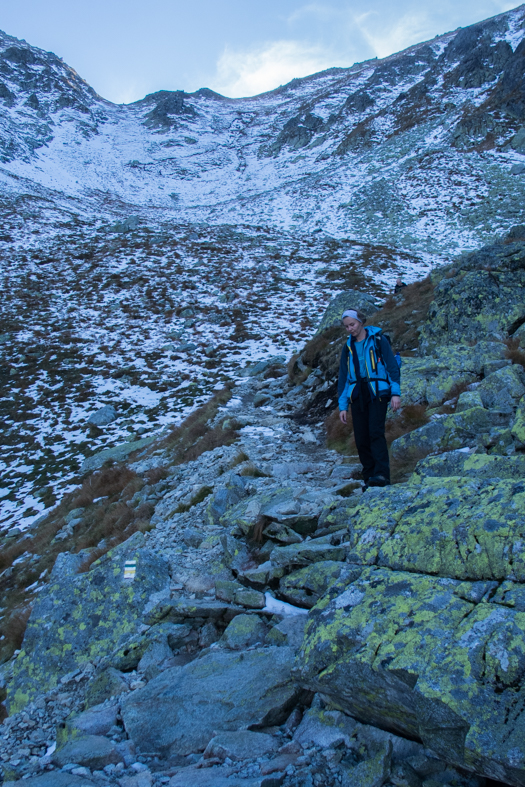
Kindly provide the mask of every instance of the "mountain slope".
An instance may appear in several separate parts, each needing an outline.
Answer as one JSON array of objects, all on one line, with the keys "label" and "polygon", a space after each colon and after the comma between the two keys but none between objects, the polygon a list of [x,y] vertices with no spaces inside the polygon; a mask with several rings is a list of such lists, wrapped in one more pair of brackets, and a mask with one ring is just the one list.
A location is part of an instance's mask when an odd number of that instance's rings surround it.
[{"label": "mountain slope", "polygon": [[204,89],[192,94],[162,91],[128,106],[116,106],[102,99],[58,58],[3,34],[0,94],[4,104],[0,141],[4,171],[107,210],[109,198],[138,209],[154,209],[159,217],[222,223],[264,223],[298,231],[320,228],[338,236],[392,243],[422,253],[475,247],[514,223],[521,210],[523,178],[510,172],[522,161],[523,138],[515,136],[525,122],[524,38],[524,5],[515,10],[411,48],[383,60],[368,61],[348,69],[332,69],[254,98],[231,100]]}]

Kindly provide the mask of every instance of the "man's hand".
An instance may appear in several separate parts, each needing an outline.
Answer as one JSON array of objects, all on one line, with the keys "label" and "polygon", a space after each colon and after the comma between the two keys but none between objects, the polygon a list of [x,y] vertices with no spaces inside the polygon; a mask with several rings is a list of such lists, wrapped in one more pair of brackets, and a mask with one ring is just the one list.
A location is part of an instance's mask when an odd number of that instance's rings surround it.
[{"label": "man's hand", "polygon": [[342,410],[339,414],[339,417],[342,423],[345,424],[347,423],[347,412],[346,410]]},{"label": "man's hand", "polygon": [[393,411],[397,411],[400,407],[401,405],[401,398],[395,395],[391,397],[391,407]]}]

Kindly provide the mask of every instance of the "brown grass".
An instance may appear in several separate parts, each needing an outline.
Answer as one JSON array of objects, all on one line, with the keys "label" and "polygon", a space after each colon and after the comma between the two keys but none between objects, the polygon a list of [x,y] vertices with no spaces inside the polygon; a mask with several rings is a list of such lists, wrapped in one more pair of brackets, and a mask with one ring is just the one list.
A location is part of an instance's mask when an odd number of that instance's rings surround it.
[{"label": "brown grass", "polygon": [[162,448],[167,448],[171,450],[174,464],[179,464],[197,459],[202,453],[224,445],[230,445],[238,439],[238,432],[233,429],[223,429],[220,424],[213,428],[208,427],[209,421],[213,419],[217,413],[218,409],[229,401],[232,395],[228,387],[217,393],[207,402],[195,411],[181,424],[170,432],[164,440],[154,445],[155,450]]},{"label": "brown grass", "polygon": [[424,425],[428,422],[429,418],[426,412],[426,406],[414,404],[404,406],[396,417],[387,420],[385,430],[385,434],[387,441],[389,447],[393,441],[406,434]]},{"label": "brown grass", "polygon": [[506,358],[511,360],[512,364],[516,364],[520,365],[525,368],[525,351],[520,347],[520,343],[519,339],[515,338],[511,338],[506,341],[507,349],[505,356]]},{"label": "brown grass", "polygon": [[397,296],[391,295],[380,310],[373,317],[373,323],[383,329],[390,337],[394,351],[406,351],[418,346],[418,337],[417,328],[426,320],[430,304],[433,299],[434,286],[428,277],[420,281],[406,286]]},{"label": "brown grass", "polygon": [[355,451],[355,443],[353,439],[353,430],[351,417],[346,425],[341,422],[339,418],[339,410],[335,408],[325,420],[324,424],[327,438],[327,445],[330,449],[335,450],[342,454],[349,454]]},{"label": "brown grass", "polygon": [[394,461],[391,462],[391,484],[405,483],[413,472],[418,462],[427,456],[433,451],[422,449],[410,449],[405,452]]}]

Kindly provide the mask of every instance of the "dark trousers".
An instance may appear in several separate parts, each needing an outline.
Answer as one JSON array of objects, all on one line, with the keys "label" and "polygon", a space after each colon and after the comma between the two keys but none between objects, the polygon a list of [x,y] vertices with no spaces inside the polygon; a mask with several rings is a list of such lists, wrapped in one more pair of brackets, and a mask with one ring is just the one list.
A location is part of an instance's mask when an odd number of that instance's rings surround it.
[{"label": "dark trousers", "polygon": [[385,435],[385,420],[390,396],[384,396],[380,398],[372,399],[367,383],[362,383],[359,390],[359,397],[351,403],[351,408],[355,441],[360,460],[363,466],[363,477],[366,483],[373,476],[382,475],[390,482],[389,455]]}]

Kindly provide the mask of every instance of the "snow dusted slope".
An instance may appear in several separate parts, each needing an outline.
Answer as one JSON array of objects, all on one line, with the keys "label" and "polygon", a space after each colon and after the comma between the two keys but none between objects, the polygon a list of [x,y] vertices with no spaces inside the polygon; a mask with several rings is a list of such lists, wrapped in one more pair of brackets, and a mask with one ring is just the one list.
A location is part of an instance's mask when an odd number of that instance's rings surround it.
[{"label": "snow dusted slope", "polygon": [[[231,100],[204,89],[192,94],[160,91],[130,106],[116,106],[100,97],[61,59],[0,33],[0,252],[1,268],[0,335],[3,437],[0,465],[0,528],[28,525],[76,479],[86,457],[128,439],[148,435],[180,419],[214,389],[256,360],[290,356],[312,333],[329,300],[344,288],[366,288],[380,298],[400,272],[407,282],[425,275],[431,266],[464,249],[476,248],[522,220],[525,161],[525,6],[387,58],[320,73],[251,99]],[[103,429],[90,427],[87,418],[107,403],[115,406],[117,418]]]},{"label": "snow dusted slope", "polygon": [[4,35],[0,96],[4,102],[1,137],[4,171],[56,191],[104,206],[117,199],[135,211],[154,208],[166,219],[221,223],[263,224],[302,232],[320,228],[334,236],[394,244],[413,251],[441,253],[476,246],[517,221],[521,208],[522,176],[511,174],[512,166],[524,160],[510,142],[525,120],[524,87],[524,5],[515,10],[469,28],[448,34],[380,61],[371,61],[346,69],[332,69],[255,98],[230,100],[203,89],[194,94],[160,92],[130,106],[115,106],[97,96],[73,71],[55,57]]}]

